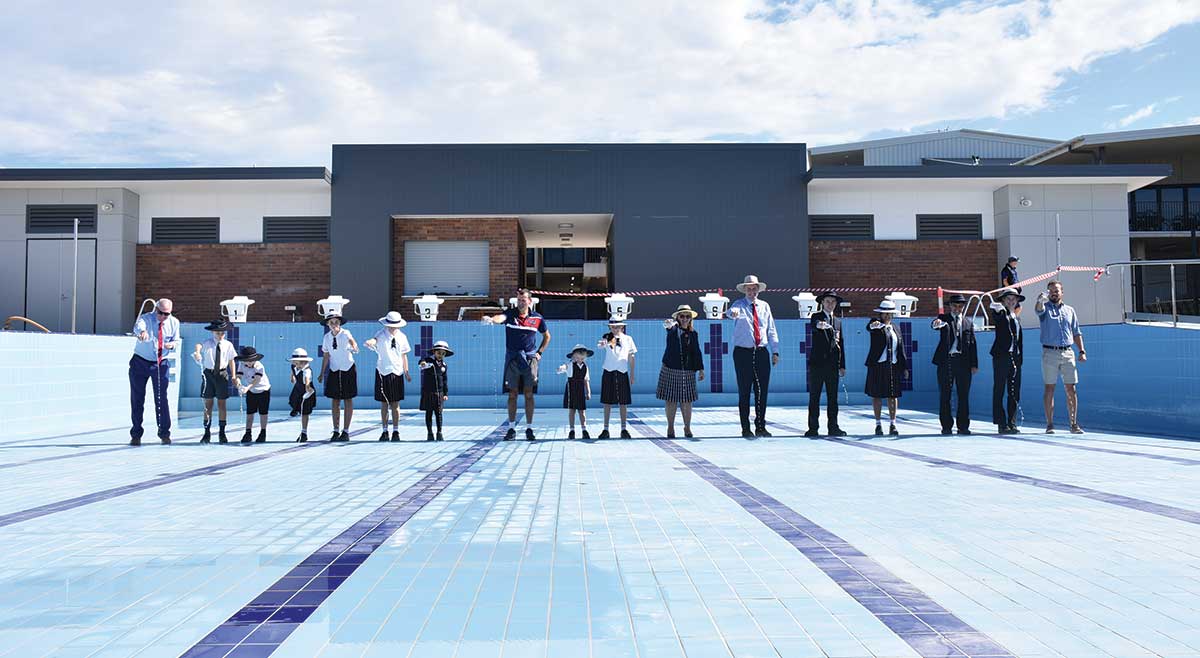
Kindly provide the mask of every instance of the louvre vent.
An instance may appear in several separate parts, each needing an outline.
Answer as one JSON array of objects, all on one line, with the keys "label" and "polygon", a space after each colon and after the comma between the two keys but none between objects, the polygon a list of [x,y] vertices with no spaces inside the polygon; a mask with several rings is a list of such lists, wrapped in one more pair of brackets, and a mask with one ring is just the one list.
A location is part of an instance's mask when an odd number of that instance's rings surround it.
[{"label": "louvre vent", "polygon": [[97,233],[97,205],[69,205],[57,204],[55,205],[26,205],[26,232],[32,234],[60,233],[69,234],[74,233],[74,219],[78,218],[80,222],[79,233]]},{"label": "louvre vent", "polygon": [[810,217],[810,240],[872,240],[874,236],[874,219],[872,215],[815,215]]},{"label": "louvre vent", "polygon": [[268,243],[297,242],[328,242],[330,238],[329,233],[330,217],[263,217],[263,242]]},{"label": "louvre vent", "polygon": [[183,217],[161,218],[152,218],[152,244],[196,244],[215,243],[219,242],[219,218],[214,217],[200,218]]},{"label": "louvre vent", "polygon": [[917,215],[917,240],[969,240],[982,238],[982,216],[978,214],[972,214],[948,215]]}]

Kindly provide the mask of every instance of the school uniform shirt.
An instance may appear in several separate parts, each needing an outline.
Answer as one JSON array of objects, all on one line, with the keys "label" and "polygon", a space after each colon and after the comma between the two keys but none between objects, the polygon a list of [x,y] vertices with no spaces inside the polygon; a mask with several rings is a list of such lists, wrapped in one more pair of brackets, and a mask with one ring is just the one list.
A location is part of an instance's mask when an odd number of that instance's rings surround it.
[{"label": "school uniform shirt", "polygon": [[378,356],[377,365],[377,371],[382,375],[402,375],[404,371],[402,357],[411,351],[411,346],[406,336],[401,331],[392,334],[385,328],[376,333],[373,337],[376,342],[375,350]]},{"label": "school uniform shirt", "polygon": [[[730,310],[738,309],[739,317],[733,320],[732,340],[734,347],[752,348],[759,347],[768,347],[772,353],[779,353],[779,340],[776,326],[769,304],[760,299],[751,304],[749,298],[743,297],[732,304]],[[756,337],[755,323],[757,319],[757,335]]]},{"label": "school uniform shirt", "polygon": [[301,399],[307,399],[316,395],[315,388],[313,392],[307,391],[308,387],[312,385],[314,377],[311,367],[307,365],[299,370],[294,366],[290,366],[292,373],[296,380],[293,385],[293,394],[299,392]]},{"label": "school uniform shirt", "polygon": [[908,370],[908,358],[904,351],[904,346],[898,329],[892,324],[881,323],[881,329],[868,329],[870,336],[870,344],[867,358],[864,365],[870,367],[888,363],[890,353],[890,363],[902,370]]},{"label": "school uniform shirt", "polygon": [[350,342],[353,337],[349,331],[343,328],[336,336],[331,332],[327,332],[324,336],[322,344],[323,353],[329,354],[329,371],[348,371],[354,364],[354,359],[351,349]]},{"label": "school uniform shirt", "polygon": [[167,356],[180,336],[180,322],[173,314],[160,323],[156,312],[153,311],[142,315],[138,318],[133,329],[133,334],[137,337],[143,330],[149,335],[150,341],[135,341],[135,355],[150,362],[155,363]]},{"label": "school uniform shirt", "polygon": [[605,371],[628,373],[630,357],[638,352],[635,341],[628,335],[617,336],[618,345],[605,344],[605,355],[602,368]]},{"label": "school uniform shirt", "polygon": [[238,379],[242,386],[246,386],[249,393],[261,393],[270,390],[270,382],[264,367],[260,361],[256,361],[248,363],[242,362],[238,364],[237,373]]},{"label": "school uniform shirt", "polygon": [[214,370],[219,373],[227,372],[229,364],[235,360],[236,352],[233,344],[224,338],[218,343],[212,336],[201,343],[200,355],[202,368],[208,370]]}]

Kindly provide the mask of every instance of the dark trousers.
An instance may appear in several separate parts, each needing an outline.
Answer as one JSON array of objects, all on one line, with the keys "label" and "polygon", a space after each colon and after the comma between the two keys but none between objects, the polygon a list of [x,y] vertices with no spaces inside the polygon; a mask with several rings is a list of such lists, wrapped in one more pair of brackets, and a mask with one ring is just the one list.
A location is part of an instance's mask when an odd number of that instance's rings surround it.
[{"label": "dark trousers", "polygon": [[[993,421],[998,425],[1005,427],[1012,427],[1016,425],[1017,419],[1017,408],[1020,400],[1021,378],[1021,363],[1008,354],[993,358]],[[1004,403],[1007,394],[1007,404]]]},{"label": "dark trousers", "polygon": [[808,372],[808,391],[809,395],[808,412],[808,429],[815,432],[819,426],[819,409],[822,390],[824,390],[827,402],[827,425],[829,432],[838,429],[838,386],[839,378],[837,365],[822,365],[814,366],[810,364]]},{"label": "dark trousers", "polygon": [[131,438],[140,439],[143,435],[144,404],[147,380],[151,381],[154,398],[157,402],[155,412],[159,438],[170,438],[171,422],[167,394],[169,378],[169,364],[165,361],[160,365],[136,355],[130,359],[128,373],[130,385],[131,416],[132,426],[130,432]]},{"label": "dark trousers", "polygon": [[740,418],[743,429],[750,429],[749,411],[750,407],[750,398],[752,391],[755,398],[755,428],[760,429],[765,428],[766,422],[765,418],[771,369],[769,349],[762,347],[754,348],[734,347],[733,358],[737,380]]},{"label": "dark trousers", "polygon": [[[969,394],[972,376],[968,361],[964,355],[952,355],[947,357],[947,361],[938,366],[937,372],[940,396],[939,414],[942,431],[951,431],[956,423],[959,431],[968,430],[970,421]],[[951,415],[951,394],[952,388],[957,396],[957,414]]]}]

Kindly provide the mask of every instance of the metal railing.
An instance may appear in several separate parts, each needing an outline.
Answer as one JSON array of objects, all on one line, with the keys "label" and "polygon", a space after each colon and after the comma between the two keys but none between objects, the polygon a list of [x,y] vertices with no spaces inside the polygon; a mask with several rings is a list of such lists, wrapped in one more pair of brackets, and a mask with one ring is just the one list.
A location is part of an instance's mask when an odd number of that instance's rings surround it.
[{"label": "metal railing", "polygon": [[[1178,326],[1180,314],[1179,310],[1180,302],[1177,293],[1177,267],[1184,266],[1186,273],[1193,268],[1200,271],[1200,259],[1170,259],[1160,260],[1121,261],[1110,263],[1105,266],[1106,274],[1112,275],[1111,268],[1118,268],[1121,284],[1121,308],[1124,321],[1131,323],[1136,322],[1136,309],[1126,309],[1126,290],[1136,289],[1137,285],[1142,279],[1138,277],[1139,268],[1166,268],[1168,272],[1170,299],[1170,317],[1174,326]],[[1200,295],[1196,282],[1190,282],[1189,287],[1193,296]],[[1131,286],[1127,287],[1125,272],[1127,268],[1130,272]],[[1200,313],[1200,310],[1193,308],[1194,312]],[[1134,307],[1138,303],[1134,300]]]},{"label": "metal railing", "polygon": [[1148,201],[1131,203],[1129,220],[1130,231],[1137,232],[1189,232],[1200,228],[1200,202],[1164,202]]}]

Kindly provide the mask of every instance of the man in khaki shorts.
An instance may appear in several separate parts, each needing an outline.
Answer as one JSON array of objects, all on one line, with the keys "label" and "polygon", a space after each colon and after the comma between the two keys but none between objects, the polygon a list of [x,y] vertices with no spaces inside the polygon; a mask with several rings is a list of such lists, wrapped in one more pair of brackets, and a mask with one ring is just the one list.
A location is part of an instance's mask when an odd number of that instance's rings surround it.
[{"label": "man in khaki shorts", "polygon": [[1041,362],[1044,385],[1044,406],[1047,422],[1046,433],[1054,434],[1054,397],[1057,380],[1060,374],[1065,388],[1071,434],[1084,434],[1077,421],[1078,405],[1076,387],[1078,376],[1073,345],[1079,348],[1079,362],[1086,362],[1087,357],[1075,310],[1070,306],[1063,303],[1063,287],[1060,281],[1051,281],[1037,299],[1035,309],[1041,328],[1042,358]]}]

